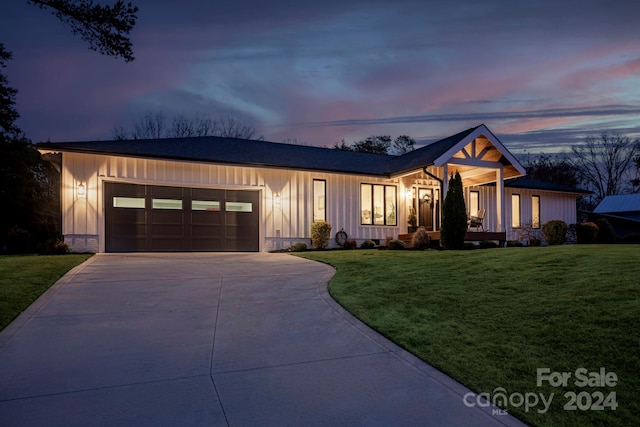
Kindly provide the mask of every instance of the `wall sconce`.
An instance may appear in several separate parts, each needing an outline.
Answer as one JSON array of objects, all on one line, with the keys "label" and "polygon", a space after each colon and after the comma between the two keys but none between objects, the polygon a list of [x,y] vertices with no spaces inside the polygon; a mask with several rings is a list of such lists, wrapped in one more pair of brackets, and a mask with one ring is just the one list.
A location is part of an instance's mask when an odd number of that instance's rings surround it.
[{"label": "wall sconce", "polygon": [[80,197],[84,197],[86,194],[86,190],[85,185],[81,182],[80,183],[77,187],[77,195]]},{"label": "wall sconce", "polygon": [[413,196],[413,189],[411,188],[407,188],[405,194],[406,194],[406,198],[411,199]]},{"label": "wall sconce", "polygon": [[281,198],[280,193],[275,193],[274,199],[274,203],[275,207],[280,207],[281,205]]}]

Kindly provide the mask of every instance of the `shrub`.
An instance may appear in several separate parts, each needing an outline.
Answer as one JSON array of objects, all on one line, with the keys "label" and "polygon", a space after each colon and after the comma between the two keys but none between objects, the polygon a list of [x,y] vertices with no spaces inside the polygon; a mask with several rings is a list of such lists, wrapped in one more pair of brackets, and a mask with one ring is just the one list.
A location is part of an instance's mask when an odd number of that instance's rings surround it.
[{"label": "shrub", "polygon": [[510,240],[505,243],[507,243],[507,247],[523,247],[524,245],[521,241],[517,240]]},{"label": "shrub", "polygon": [[313,223],[311,233],[312,242],[312,246],[317,249],[323,249],[327,248],[329,243],[331,231],[331,225],[324,221],[321,221]]},{"label": "shrub", "polygon": [[564,244],[567,239],[567,235],[568,227],[567,223],[561,220],[551,220],[544,224],[542,230],[545,240],[549,245],[557,245]]},{"label": "shrub", "polygon": [[343,249],[351,250],[356,248],[357,247],[357,243],[356,240],[349,238],[347,238],[344,243],[343,245]]},{"label": "shrub", "polygon": [[467,230],[467,221],[466,208],[464,200],[462,181],[460,174],[456,172],[455,176],[452,175],[449,181],[449,187],[443,203],[443,207],[441,233],[441,242],[446,249],[462,249],[464,246],[464,241]]},{"label": "shrub", "polygon": [[598,227],[595,223],[591,222],[578,223],[576,228],[577,238],[577,242],[581,244],[596,244],[598,237]]},{"label": "shrub", "polygon": [[494,241],[486,240],[485,241],[481,241],[479,244],[480,248],[483,249],[499,248],[499,244],[495,243]]},{"label": "shrub", "polygon": [[471,242],[464,242],[463,247],[463,249],[467,250],[471,250],[478,249],[479,247],[479,246]]},{"label": "shrub", "polygon": [[70,248],[69,248],[68,244],[62,241],[58,241],[60,242],[57,242],[54,248],[54,253],[59,254],[66,254],[71,252]]},{"label": "shrub", "polygon": [[412,247],[418,249],[427,249],[430,245],[430,238],[427,232],[425,227],[419,227],[412,237]]},{"label": "shrub", "polygon": [[531,238],[528,243],[528,246],[541,246],[541,240],[537,238]]},{"label": "shrub", "polygon": [[603,218],[598,218],[595,222],[598,228],[598,235],[597,242],[603,244],[613,243],[615,240],[615,234],[613,228],[607,219]]},{"label": "shrub", "polygon": [[387,246],[390,250],[400,250],[405,249],[405,245],[403,241],[397,239],[393,239],[388,241]]},{"label": "shrub", "polygon": [[291,252],[302,252],[307,250],[308,248],[306,243],[302,242],[298,242],[294,244],[289,248],[290,253]]},{"label": "shrub", "polygon": [[376,247],[375,243],[371,240],[365,240],[361,245],[360,247],[363,249],[373,249]]}]

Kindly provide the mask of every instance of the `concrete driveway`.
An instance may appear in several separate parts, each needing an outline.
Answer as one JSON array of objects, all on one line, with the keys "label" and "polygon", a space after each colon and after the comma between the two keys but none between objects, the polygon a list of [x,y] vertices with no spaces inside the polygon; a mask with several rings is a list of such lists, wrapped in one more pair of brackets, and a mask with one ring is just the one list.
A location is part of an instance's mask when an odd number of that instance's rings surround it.
[{"label": "concrete driveway", "polygon": [[405,425],[478,426],[521,425],[509,416],[491,416],[491,409],[464,406],[463,397],[468,390],[373,332],[342,309],[329,297],[325,286],[335,271],[331,267],[283,254],[154,254],[98,255],[67,274],[0,335],[0,426],[166,426]]}]

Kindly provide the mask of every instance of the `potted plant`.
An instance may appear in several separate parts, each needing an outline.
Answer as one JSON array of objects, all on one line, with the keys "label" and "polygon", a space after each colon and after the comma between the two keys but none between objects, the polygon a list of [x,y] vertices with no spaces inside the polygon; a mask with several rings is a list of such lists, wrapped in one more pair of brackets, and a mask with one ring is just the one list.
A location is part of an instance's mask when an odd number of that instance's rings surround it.
[{"label": "potted plant", "polygon": [[410,212],[408,218],[408,222],[409,226],[408,228],[408,232],[411,233],[415,232],[417,229],[417,216],[414,207],[410,208]]}]

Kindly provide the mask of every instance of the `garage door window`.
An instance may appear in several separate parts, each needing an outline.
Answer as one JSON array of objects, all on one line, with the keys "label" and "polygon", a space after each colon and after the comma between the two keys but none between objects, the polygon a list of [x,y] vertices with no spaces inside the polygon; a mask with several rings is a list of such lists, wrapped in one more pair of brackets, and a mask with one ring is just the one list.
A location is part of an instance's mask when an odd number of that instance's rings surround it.
[{"label": "garage door window", "polygon": [[113,197],[113,208],[140,208],[145,209],[145,198],[120,197]]},{"label": "garage door window", "polygon": [[181,210],[182,210],[182,200],[176,199],[152,199],[152,208],[155,209]]},{"label": "garage door window", "polygon": [[192,203],[192,210],[195,211],[220,211],[220,202],[218,201],[209,201],[193,200]]},{"label": "garage door window", "polygon": [[248,202],[227,202],[226,205],[226,211],[231,212],[252,212],[252,203]]}]

